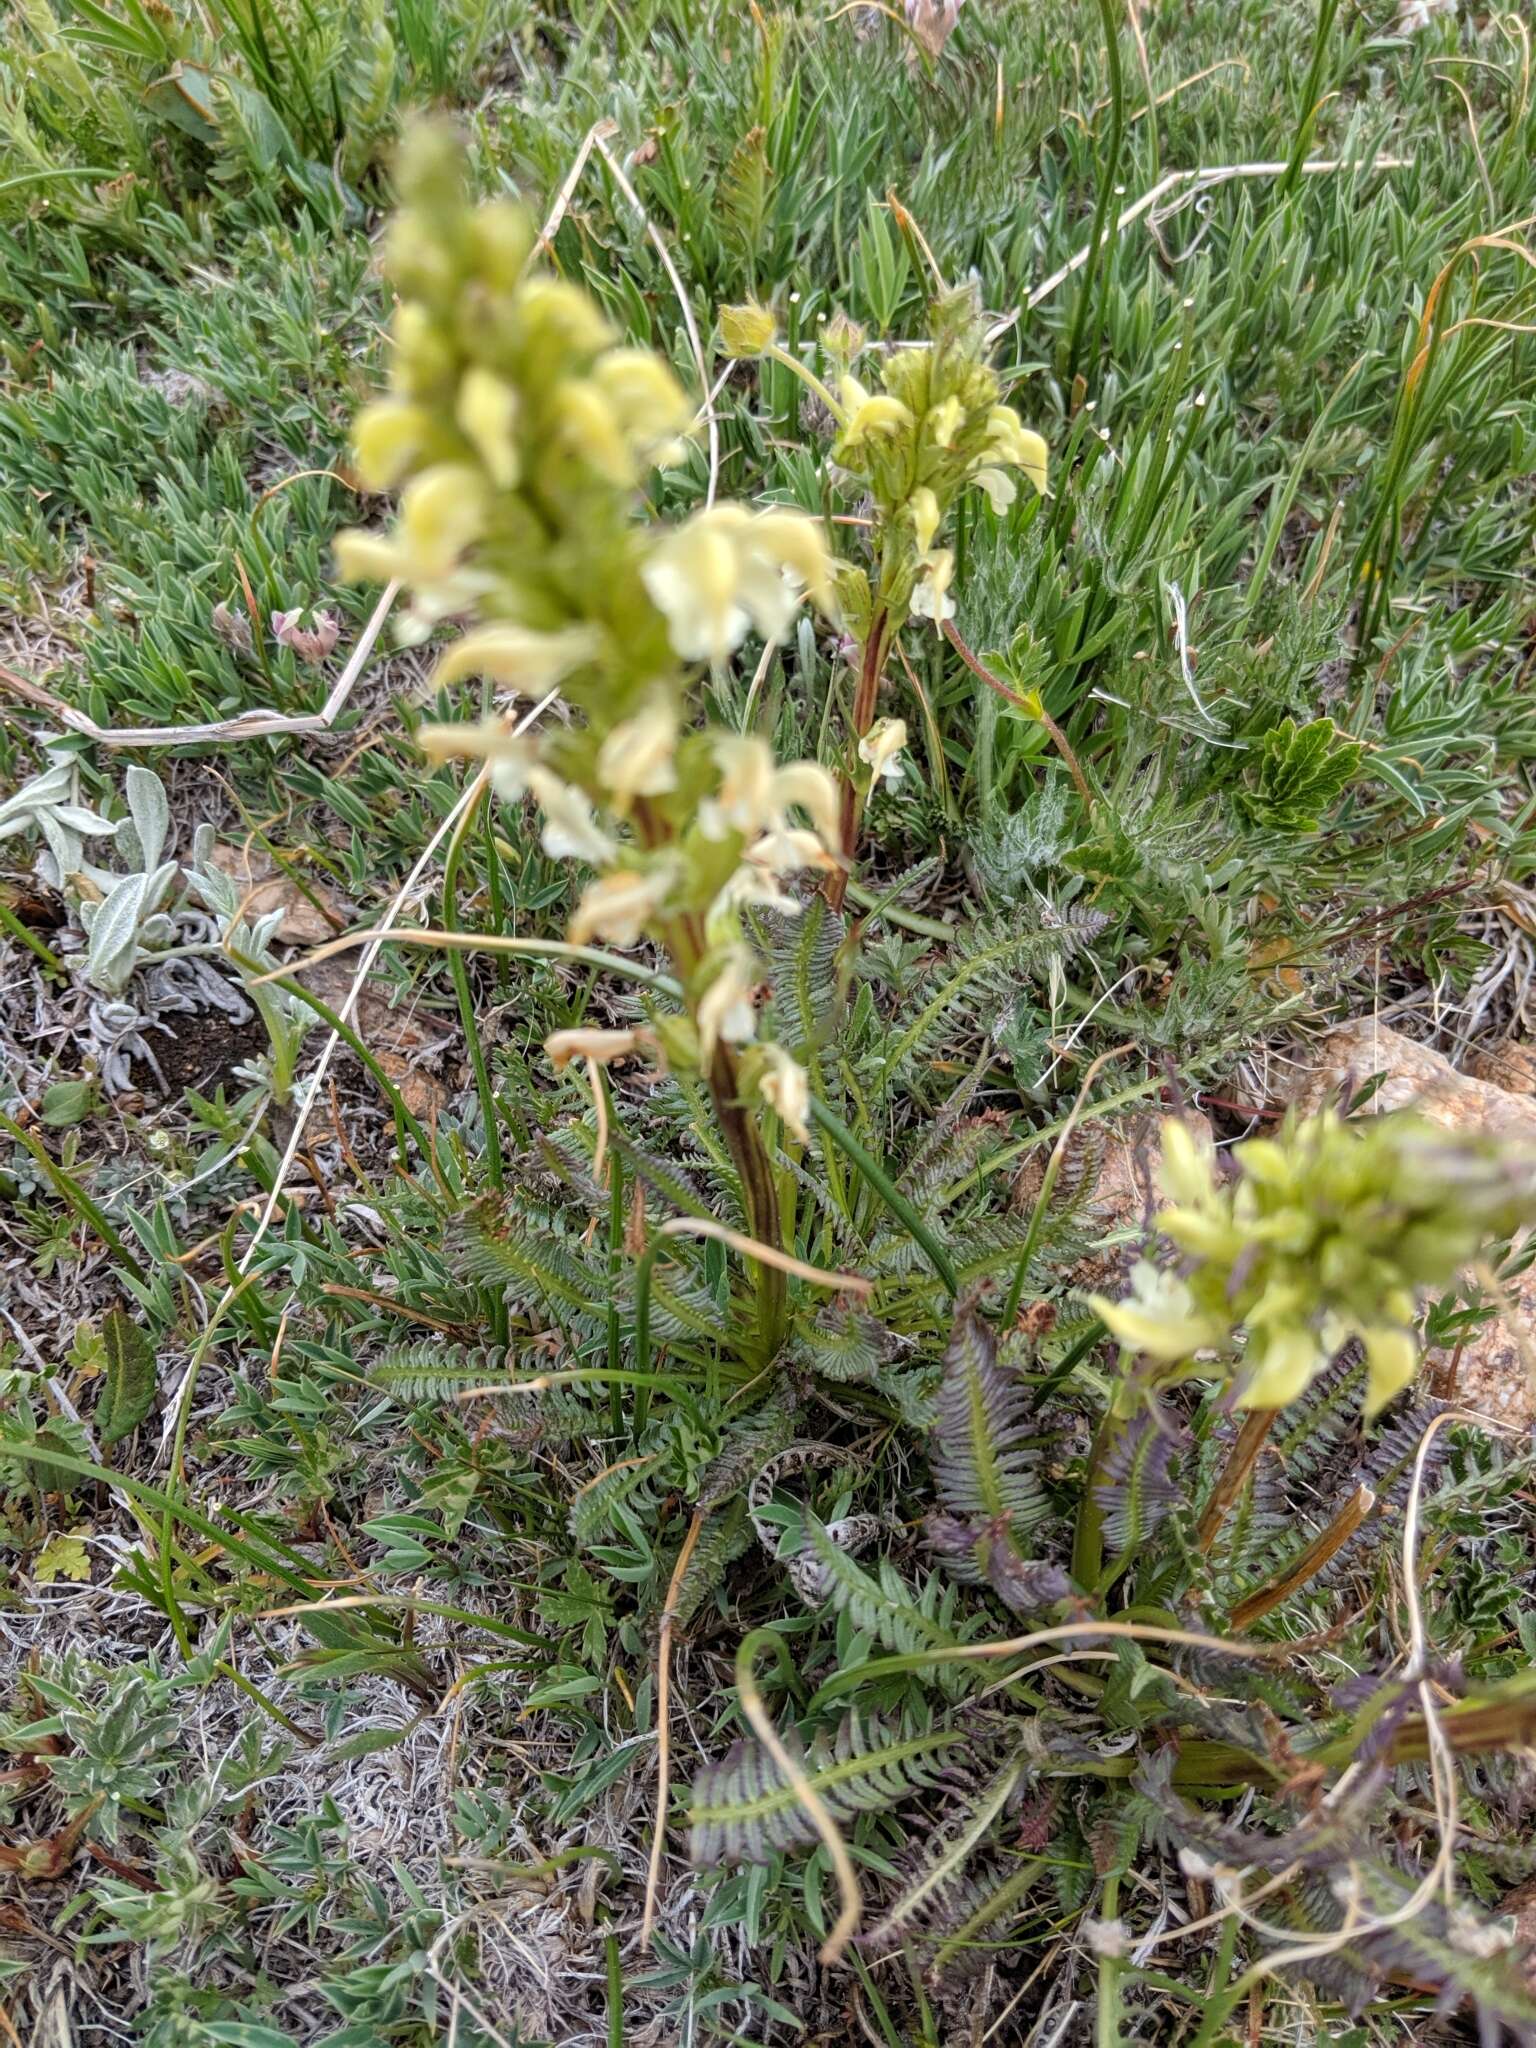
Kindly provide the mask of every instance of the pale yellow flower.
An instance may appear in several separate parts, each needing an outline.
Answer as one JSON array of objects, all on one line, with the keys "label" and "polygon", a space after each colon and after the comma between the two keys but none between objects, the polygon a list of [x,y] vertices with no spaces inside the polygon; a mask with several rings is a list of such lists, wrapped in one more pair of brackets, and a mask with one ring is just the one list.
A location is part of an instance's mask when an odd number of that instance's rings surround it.
[{"label": "pale yellow flower", "polygon": [[442,688],[471,675],[481,675],[524,695],[540,694],[557,683],[572,669],[595,657],[601,640],[595,628],[573,627],[546,634],[511,624],[485,626],[466,633],[446,650],[432,674],[433,687]]},{"label": "pale yellow flower", "polygon": [[940,549],[930,552],[924,564],[924,573],[913,589],[910,601],[910,611],[913,616],[931,619],[937,631],[942,631],[943,623],[955,615],[955,603],[948,593],[953,574],[954,560],[952,549]]},{"label": "pale yellow flower", "polygon": [[689,424],[693,416],[693,404],[668,366],[650,349],[617,348],[604,355],[593,369],[592,380],[611,408],[632,448],[642,454],[664,445]]},{"label": "pale yellow flower", "polygon": [[964,421],[965,409],[959,397],[951,393],[928,411],[925,422],[928,436],[935,445],[946,449],[951,446],[955,435]]},{"label": "pale yellow flower", "polygon": [[758,830],[771,816],[775,770],[772,751],[767,742],[755,735],[720,734],[713,741],[713,753],[722,773],[716,795],[701,802],[698,814],[700,828],[706,838],[717,842],[734,830],[745,836]]},{"label": "pale yellow flower", "polygon": [[936,495],[930,486],[923,485],[914,489],[908,501],[908,510],[912,520],[917,549],[920,556],[926,556],[936,535],[941,517],[941,509]]},{"label": "pale yellow flower", "polygon": [[430,418],[421,407],[394,399],[384,399],[366,406],[353,425],[353,445],[358,475],[367,489],[379,492],[393,488],[417,456],[430,430]]},{"label": "pale yellow flower", "polygon": [[1139,1260],[1132,1270],[1132,1294],[1121,1303],[1096,1295],[1086,1297],[1089,1305],[1115,1337],[1129,1349],[1168,1363],[1190,1360],[1198,1351],[1221,1345],[1228,1335],[1227,1327],[1200,1313],[1187,1283],[1174,1274]]},{"label": "pale yellow flower", "polygon": [[739,935],[738,912],[747,909],[765,909],[787,916],[799,915],[802,907],[796,898],[780,887],[771,870],[747,862],[736,869],[717,893],[706,914],[706,934],[713,944]]},{"label": "pale yellow flower", "polygon": [[825,600],[830,588],[826,549],[815,522],[798,513],[774,512],[752,515],[740,506],[724,505],[697,514],[672,531],[650,554],[641,572],[648,594],[666,619],[673,649],[685,660],[724,661],[754,627],[763,638],[775,638],[787,628],[804,590]]},{"label": "pale yellow flower", "polygon": [[636,944],[653,920],[662,912],[673,886],[674,874],[670,867],[661,866],[645,871],[618,870],[603,876],[588,886],[579,902],[569,927],[569,938],[578,945],[598,937],[620,947]]},{"label": "pale yellow flower", "polygon": [[677,786],[675,757],[679,730],[677,711],[668,697],[658,693],[638,714],[615,725],[605,738],[598,753],[597,774],[606,789],[618,800],[614,807],[622,813],[635,798],[664,794]]},{"label": "pale yellow flower", "polygon": [[870,439],[888,437],[912,427],[913,415],[903,402],[887,394],[871,394],[850,374],[839,380],[839,395],[845,415],[840,447],[844,452],[853,452]]},{"label": "pale yellow flower", "polygon": [[437,464],[411,479],[401,495],[398,536],[413,584],[430,584],[452,571],[461,554],[482,534],[487,498],[481,474],[467,463]]},{"label": "pale yellow flower", "polygon": [[635,484],[640,474],[634,453],[611,404],[589,379],[567,379],[556,388],[553,401],[565,447],[607,480],[622,487]]},{"label": "pale yellow flower", "polygon": [[984,492],[997,516],[1005,514],[1015,501],[1018,492],[1013,481],[1002,469],[984,465],[971,473],[970,481]]},{"label": "pale yellow flower", "polygon": [[774,773],[771,788],[772,803],[780,810],[797,805],[809,815],[815,828],[828,848],[835,851],[839,844],[841,832],[841,801],[838,786],[829,772],[818,764],[804,760],[786,764]]},{"label": "pale yellow flower", "polygon": [[519,464],[515,433],[519,408],[516,392],[509,384],[484,367],[474,366],[463,375],[456,404],[456,422],[475,449],[493,482],[501,489],[510,489],[518,481]]},{"label": "pale yellow flower", "polygon": [[777,1043],[769,1042],[762,1048],[767,1062],[759,1083],[760,1091],[794,1138],[803,1145],[809,1141],[807,1122],[810,1098],[808,1077],[804,1069]]},{"label": "pale yellow flower", "polygon": [[596,824],[590,802],[586,795],[542,766],[534,765],[527,771],[527,785],[535,797],[543,814],[542,847],[551,858],[575,858],[597,866],[615,859],[617,849],[611,838]]},{"label": "pale yellow flower", "polygon": [[516,801],[526,792],[530,770],[536,762],[536,751],[529,741],[510,735],[501,720],[493,716],[475,724],[424,725],[417,734],[418,742],[429,760],[440,762],[452,759],[477,759],[488,764],[493,788],[504,801]]},{"label": "pale yellow flower", "polygon": [[1250,1345],[1248,1362],[1255,1370],[1236,1398],[1238,1407],[1269,1409],[1285,1406],[1298,1397],[1328,1362],[1328,1356],[1315,1333],[1303,1326],[1287,1324],[1261,1344],[1256,1340]]},{"label": "pale yellow flower", "polygon": [[737,1044],[748,1042],[756,1033],[756,1015],[754,1001],[755,975],[752,954],[744,947],[733,948],[699,1000],[696,1017],[702,1059],[707,1066],[720,1043]]},{"label": "pale yellow flower", "polygon": [[1048,448],[1043,438],[1036,432],[1023,426],[1015,410],[1005,404],[993,407],[989,415],[983,463],[1001,463],[1021,469],[1038,491],[1045,494],[1048,476]]},{"label": "pale yellow flower", "polygon": [[571,1028],[554,1032],[544,1040],[544,1051],[557,1071],[579,1058],[605,1065],[641,1050],[642,1038],[650,1036],[636,1030],[589,1028]]},{"label": "pale yellow flower", "polygon": [[875,722],[858,744],[859,758],[872,768],[871,787],[883,779],[893,784],[902,778],[904,771],[900,756],[907,744],[908,730],[905,721],[899,718],[883,717]]},{"label": "pale yellow flower", "polygon": [[1368,1381],[1364,1406],[1367,1418],[1373,1416],[1393,1397],[1412,1382],[1418,1366],[1418,1345],[1411,1330],[1387,1326],[1363,1328],[1360,1333],[1367,1359]]},{"label": "pale yellow flower", "polygon": [[829,852],[818,834],[803,828],[781,826],[761,837],[745,850],[744,858],[753,865],[769,873],[780,875],[798,872],[810,867],[832,869],[838,865],[836,858]]}]

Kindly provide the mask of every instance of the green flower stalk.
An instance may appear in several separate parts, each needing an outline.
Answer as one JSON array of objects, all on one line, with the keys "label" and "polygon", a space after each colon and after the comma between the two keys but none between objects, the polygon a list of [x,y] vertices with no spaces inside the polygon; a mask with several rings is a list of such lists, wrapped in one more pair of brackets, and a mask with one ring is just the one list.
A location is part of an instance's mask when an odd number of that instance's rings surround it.
[{"label": "green flower stalk", "polygon": [[[398,578],[412,596],[404,632],[420,640],[446,618],[471,622],[436,666],[438,686],[480,675],[511,695],[536,696],[557,685],[584,722],[535,738],[513,738],[504,719],[426,728],[421,741],[431,757],[479,759],[503,800],[536,799],[546,853],[592,868],[570,925],[571,940],[629,947],[648,937],[664,945],[685,993],[685,1015],[665,1020],[648,1046],[705,1079],[741,1182],[752,1236],[782,1249],[777,1183],[754,1104],[799,1142],[806,1139],[804,1077],[783,1047],[756,1047],[759,971],[744,919],[754,907],[796,912],[790,877],[838,867],[840,807],[834,779],[814,762],[777,763],[763,738],[692,726],[689,697],[704,665],[726,662],[748,633],[781,634],[806,598],[831,612],[832,575],[819,524],[795,512],[722,504],[670,526],[645,518],[640,483],[678,448],[696,408],[660,355],[625,345],[584,291],[529,269],[534,233],[521,208],[503,199],[473,208],[465,199],[460,149],[445,130],[427,125],[408,137],[399,172],[404,205],[389,235],[387,266],[399,292],[390,393],[363,411],[354,430],[358,472],[372,489],[400,489],[399,517],[391,532],[340,535],[337,562],[353,578]],[[552,1057],[600,1060],[637,1048],[627,1034],[558,1034]],[[760,1268],[761,1344],[772,1353],[785,1329],[784,1275]]]},{"label": "green flower stalk", "polygon": [[[966,490],[979,489],[1000,514],[1015,500],[1019,475],[1042,495],[1047,488],[1048,446],[1001,398],[1000,380],[984,358],[984,327],[973,293],[945,293],[930,309],[930,345],[896,350],[882,363],[880,391],[869,390],[850,369],[864,338],[844,321],[831,343],[845,367],[833,391],[775,339],[772,314],[757,304],[723,308],[718,318],[723,348],[733,356],[767,356],[791,369],[831,413],[838,429],[831,458],[867,496],[872,512],[871,569],[847,561],[838,565],[837,596],[846,631],[859,649],[850,747],[841,800],[841,850],[849,861],[855,856],[862,803],[855,766],[876,718],[881,682],[894,637],[909,617],[929,621],[937,632],[953,614],[954,550],[942,540]],[[838,874],[831,892],[840,898],[843,876]]]},{"label": "green flower stalk", "polygon": [[1155,1380],[1209,1375],[1219,1368],[1204,1357],[1237,1354],[1237,1406],[1272,1411],[1295,1401],[1347,1340],[1361,1341],[1369,1368],[1365,1412],[1372,1415],[1412,1381],[1420,1357],[1415,1325],[1422,1297],[1445,1289],[1482,1248],[1536,1220],[1536,1150],[1429,1126],[1407,1114],[1348,1121],[1329,1110],[1285,1125],[1275,1139],[1253,1140],[1235,1148],[1236,1179],[1218,1180],[1213,1153],[1176,1120],[1164,1124],[1162,1180],[1171,1202],[1156,1219],[1161,1234],[1186,1256],[1177,1270],[1139,1263],[1126,1301],[1090,1299],[1113,1336],[1148,1361]]}]

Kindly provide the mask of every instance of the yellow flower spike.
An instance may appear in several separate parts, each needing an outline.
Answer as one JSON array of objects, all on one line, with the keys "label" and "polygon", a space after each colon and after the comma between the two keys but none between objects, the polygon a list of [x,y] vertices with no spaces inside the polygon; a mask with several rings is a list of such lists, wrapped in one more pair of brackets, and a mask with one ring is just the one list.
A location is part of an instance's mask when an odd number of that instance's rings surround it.
[{"label": "yellow flower spike", "polygon": [[617,800],[613,808],[624,813],[635,798],[663,794],[677,788],[676,753],[679,730],[678,713],[669,698],[658,694],[638,714],[615,725],[604,739],[598,753],[597,774],[605,789]]},{"label": "yellow flower spike", "polygon": [[769,792],[770,803],[777,808],[800,807],[809,815],[816,830],[829,850],[835,851],[841,842],[841,798],[837,783],[826,769],[813,762],[801,761],[784,765],[772,774]]},{"label": "yellow flower spike", "polygon": [[430,418],[422,408],[399,400],[384,399],[364,407],[353,427],[353,447],[358,477],[369,491],[382,491],[394,488],[421,450],[430,430]]},{"label": "yellow flower spike", "polygon": [[802,1145],[810,1142],[807,1121],[810,1097],[808,1077],[804,1069],[776,1042],[769,1042],[763,1048],[766,1064],[759,1080],[759,1089],[764,1099],[776,1112],[791,1135]]},{"label": "yellow flower spike", "polygon": [[485,490],[481,475],[467,464],[438,464],[414,477],[402,492],[399,533],[413,583],[430,583],[448,574],[466,548],[481,535],[485,511]]},{"label": "yellow flower spike", "polygon": [[1296,1326],[1276,1332],[1264,1345],[1256,1373],[1236,1398],[1241,1408],[1270,1409],[1283,1407],[1297,1399],[1327,1362],[1327,1355],[1312,1330]]},{"label": "yellow flower spike", "polygon": [[516,432],[519,407],[516,391],[492,372],[479,366],[468,369],[461,381],[455,411],[457,423],[476,451],[497,488],[511,489],[518,481],[520,469]]},{"label": "yellow flower spike", "polygon": [[731,874],[706,911],[706,937],[710,946],[724,944],[742,938],[739,914],[743,909],[766,909],[787,917],[799,916],[802,904],[781,887],[768,869],[745,862]]},{"label": "yellow flower spike", "polygon": [[965,409],[959,397],[952,394],[931,408],[925,416],[925,429],[928,437],[936,446],[946,449],[952,446],[955,435],[964,423]]},{"label": "yellow flower spike", "polygon": [[769,310],[754,302],[721,307],[718,316],[722,353],[735,359],[749,359],[760,355],[774,340],[776,329],[775,317]]},{"label": "yellow flower spike", "polygon": [[1412,1382],[1417,1370],[1419,1355],[1417,1341],[1410,1330],[1385,1326],[1372,1326],[1360,1332],[1366,1356],[1368,1377],[1364,1408],[1365,1418],[1370,1419],[1389,1401]]},{"label": "yellow flower spike", "polygon": [[640,479],[637,465],[629,443],[609,402],[591,381],[568,379],[559,385],[553,397],[564,444],[583,462],[620,488],[634,485]]},{"label": "yellow flower spike", "polygon": [[707,1065],[720,1043],[739,1044],[752,1040],[756,1030],[756,1015],[753,997],[756,980],[755,963],[750,952],[744,947],[733,947],[697,1003],[696,1014],[701,1056]]},{"label": "yellow flower spike", "polygon": [[908,501],[908,511],[912,520],[917,550],[921,557],[927,554],[937,533],[942,515],[938,500],[931,487],[924,485],[914,489]]},{"label": "yellow flower spike", "polygon": [[545,634],[511,624],[488,626],[469,631],[447,649],[433,672],[432,686],[440,689],[473,675],[482,676],[526,695],[539,694],[558,683],[571,670],[594,657],[601,643],[596,628],[576,627]]},{"label": "yellow flower spike", "polygon": [[567,783],[546,768],[535,765],[527,771],[527,785],[544,813],[541,843],[546,854],[555,859],[573,858],[595,865],[603,865],[616,857],[617,849],[611,838],[596,824],[589,799],[582,791]]},{"label": "yellow flower spike", "polygon": [[643,872],[619,870],[601,877],[585,890],[567,931],[571,941],[580,944],[597,937],[619,947],[635,945],[664,910],[675,880],[674,871],[665,865]]}]

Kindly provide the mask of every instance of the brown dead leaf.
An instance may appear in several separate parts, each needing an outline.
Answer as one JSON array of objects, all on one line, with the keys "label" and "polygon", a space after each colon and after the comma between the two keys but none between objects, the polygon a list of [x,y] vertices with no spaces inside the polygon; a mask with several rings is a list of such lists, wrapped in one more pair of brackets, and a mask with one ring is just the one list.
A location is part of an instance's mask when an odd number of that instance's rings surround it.
[{"label": "brown dead leaf", "polygon": [[245,898],[245,916],[252,921],[280,908],[284,915],[274,934],[280,944],[300,946],[316,945],[334,937],[347,925],[352,909],[337,893],[324,885],[310,884],[308,896],[289,877],[276,870],[254,849],[220,844],[214,848],[211,863],[233,879]]}]

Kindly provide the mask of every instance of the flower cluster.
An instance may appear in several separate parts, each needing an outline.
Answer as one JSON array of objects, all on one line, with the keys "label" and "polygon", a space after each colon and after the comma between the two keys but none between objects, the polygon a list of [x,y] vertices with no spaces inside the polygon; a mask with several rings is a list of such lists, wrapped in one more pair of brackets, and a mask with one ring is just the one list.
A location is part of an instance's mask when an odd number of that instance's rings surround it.
[{"label": "flower cluster", "polygon": [[[799,361],[775,343],[772,316],[759,306],[727,307],[720,316],[722,340],[728,354],[774,356],[814,386],[837,423],[833,459],[868,492],[882,539],[880,606],[899,619],[909,613],[932,620],[937,628],[952,614],[953,550],[938,543],[952,509],[966,488],[980,489],[1000,514],[1016,497],[1018,473],[1043,495],[1047,484],[1047,446],[1000,398],[999,378],[984,359],[984,329],[972,293],[955,291],[938,299],[931,310],[929,346],[897,349],[884,360],[877,391],[852,374],[851,364],[863,338],[844,326],[839,342],[847,366],[833,390],[814,382]],[[847,565],[839,579],[839,602],[852,636],[862,641],[877,605],[863,572]]]},{"label": "flower cluster", "polygon": [[1158,1228],[1186,1257],[1177,1272],[1139,1264],[1129,1300],[1091,1302],[1112,1333],[1127,1347],[1168,1368],[1242,1345],[1239,1405],[1268,1410],[1293,1402],[1348,1339],[1361,1341],[1368,1365],[1367,1413],[1373,1413],[1411,1381],[1419,1359],[1414,1323],[1421,1294],[1445,1289],[1481,1247],[1536,1219],[1536,1153],[1424,1125],[1410,1116],[1382,1116],[1348,1123],[1326,1111],[1236,1148],[1237,1179],[1219,1180],[1211,1152],[1175,1120],[1164,1124],[1162,1180],[1171,1203],[1158,1217]]},{"label": "flower cluster", "polygon": [[[831,607],[831,571],[818,524],[796,512],[719,504],[670,527],[640,518],[639,486],[650,468],[669,459],[693,419],[693,405],[660,355],[623,344],[585,292],[529,270],[534,242],[523,211],[507,200],[466,204],[458,148],[439,128],[422,128],[409,139],[399,176],[406,203],[389,236],[388,265],[399,292],[390,393],[363,411],[354,432],[357,469],[369,488],[401,490],[394,530],[341,535],[337,559],[348,576],[399,579],[413,600],[407,630],[420,638],[448,616],[473,620],[436,665],[439,687],[476,675],[524,697],[559,687],[585,720],[535,740],[513,737],[502,717],[423,731],[430,756],[480,759],[503,799],[538,802],[545,852],[595,868],[570,925],[572,940],[629,947],[647,935],[665,946],[684,985],[689,1015],[666,1034],[665,1056],[711,1068],[720,1050],[755,1036],[757,971],[743,920],[750,908],[798,909],[784,883],[803,871],[837,864],[838,792],[829,774],[811,762],[778,765],[760,737],[690,728],[685,697],[690,664],[724,662],[750,632],[780,634],[805,598]],[[760,1094],[803,1137],[802,1100],[779,1059],[759,1059]]]}]

